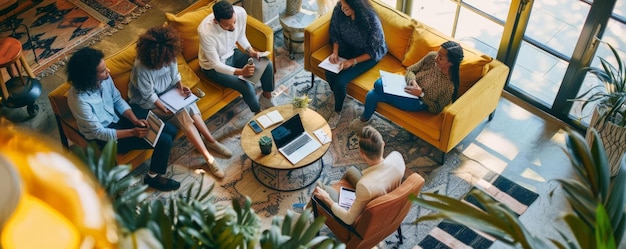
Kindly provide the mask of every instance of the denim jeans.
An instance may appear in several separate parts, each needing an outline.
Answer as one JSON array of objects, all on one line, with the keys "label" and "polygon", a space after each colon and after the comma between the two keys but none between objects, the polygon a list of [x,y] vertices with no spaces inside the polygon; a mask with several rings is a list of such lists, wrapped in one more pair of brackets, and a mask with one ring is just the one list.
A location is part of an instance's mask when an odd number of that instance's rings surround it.
[{"label": "denim jeans", "polygon": [[381,102],[387,103],[393,106],[402,110],[409,111],[418,111],[427,110],[428,106],[418,99],[409,98],[395,95],[387,94],[383,92],[383,87],[382,80],[380,77],[374,84],[374,88],[367,93],[366,98],[364,105],[365,106],[364,111],[361,117],[362,120],[368,120],[371,118],[375,111],[378,103]]},{"label": "denim jeans", "polygon": [[[255,86],[246,81],[239,79],[237,75],[230,75],[217,72],[213,69],[207,70],[202,69],[206,76],[213,81],[225,87],[234,89],[235,90],[242,94],[244,101],[249,107],[251,111],[256,113],[260,111],[260,105],[256,97]],[[265,69],[260,79],[263,92],[270,92],[274,90],[274,76],[272,63],[270,62]],[[242,52],[238,49],[234,49],[234,55],[230,57],[226,60],[225,64],[236,68],[240,68],[244,67],[247,61],[250,56]]]},{"label": "denim jeans", "polygon": [[[150,171],[160,174],[165,174],[167,169],[172,143],[177,134],[178,130],[174,125],[168,122],[165,122],[165,126],[152,153],[150,165]],[[117,140],[118,153],[125,153],[131,150],[144,149],[152,149],[152,146],[146,142],[143,138],[135,137],[128,137]],[[109,128],[120,129],[130,129],[136,127],[126,117],[120,117],[119,123],[114,123],[108,126]],[[148,111],[143,109],[136,105],[131,105],[134,113],[140,119],[146,119]],[[102,145],[107,142],[98,140],[98,144]]]},{"label": "denim jeans", "polygon": [[371,60],[363,62],[359,63],[355,66],[341,71],[337,74],[327,71],[325,73],[326,78],[334,94],[335,102],[335,111],[339,113],[342,109],[345,98],[347,94],[347,84],[351,82],[352,80],[373,67],[377,64],[377,61]]}]

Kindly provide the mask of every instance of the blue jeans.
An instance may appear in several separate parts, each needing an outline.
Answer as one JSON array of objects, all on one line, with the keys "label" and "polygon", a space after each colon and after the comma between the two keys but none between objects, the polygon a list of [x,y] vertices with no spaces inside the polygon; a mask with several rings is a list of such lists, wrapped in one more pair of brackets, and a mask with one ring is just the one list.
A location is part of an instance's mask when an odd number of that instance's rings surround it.
[{"label": "blue jeans", "polygon": [[[177,134],[178,130],[174,125],[168,122],[165,122],[165,126],[152,153],[150,165],[150,171],[160,174],[165,174],[167,169],[172,143]],[[118,139],[117,143],[118,153],[125,153],[131,150],[144,149],[152,149],[152,146],[146,142],[143,138],[135,137],[128,137],[126,138]],[[124,117],[120,117],[119,122],[111,124],[107,127],[117,129],[128,129],[136,127],[130,121]],[[148,111],[140,108],[139,106],[133,105],[132,109],[138,119],[146,119]],[[98,140],[98,144],[101,146],[107,142]]]},{"label": "blue jeans", "polygon": [[[213,69],[207,70],[202,69],[206,76],[213,81],[225,87],[234,89],[235,90],[242,94],[244,101],[249,107],[251,111],[256,113],[260,111],[260,105],[256,97],[255,86],[246,81],[239,79],[237,75],[230,75],[217,72]],[[270,61],[265,69],[260,79],[263,92],[270,92],[274,90],[274,81],[273,66]],[[247,61],[250,56],[242,52],[238,49],[234,49],[234,55],[226,60],[225,64],[236,68],[240,68],[244,67]]]},{"label": "blue jeans", "polygon": [[325,73],[326,78],[334,94],[335,102],[335,111],[339,113],[342,109],[345,98],[347,94],[347,84],[351,82],[352,80],[373,67],[377,64],[377,61],[371,60],[363,62],[359,63],[355,66],[341,71],[337,74],[327,71]]},{"label": "blue jeans", "polygon": [[371,118],[375,111],[378,103],[381,102],[387,103],[393,106],[402,110],[409,111],[420,111],[427,110],[428,106],[419,99],[408,98],[395,95],[387,94],[383,92],[383,87],[382,80],[380,77],[374,84],[374,88],[367,93],[366,98],[364,111],[361,117],[362,120],[368,120]]}]

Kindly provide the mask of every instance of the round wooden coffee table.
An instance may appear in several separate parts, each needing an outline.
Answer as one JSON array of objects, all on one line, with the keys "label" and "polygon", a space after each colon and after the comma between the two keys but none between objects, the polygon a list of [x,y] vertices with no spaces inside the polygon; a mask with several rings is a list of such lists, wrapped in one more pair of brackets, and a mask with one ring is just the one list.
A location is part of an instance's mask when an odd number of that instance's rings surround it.
[{"label": "round wooden coffee table", "polygon": [[[263,136],[267,136],[271,138],[271,130],[280,124],[276,124],[256,134],[248,124],[244,127],[241,134],[241,143],[244,153],[252,160],[252,168],[255,178],[264,185],[269,188],[280,191],[292,191],[302,189],[308,186],[314,182],[320,177],[324,164],[322,157],[329,149],[330,143],[323,144],[321,147],[294,165],[285,158],[278,150],[274,142],[272,145],[272,152],[267,155],[262,155],[258,140]],[[259,117],[277,109],[286,121],[294,115],[299,112],[301,117],[304,128],[310,135],[317,139],[313,132],[318,129],[323,129],[330,139],[332,136],[331,130],[326,120],[319,114],[313,110],[309,109],[299,111],[290,105],[283,105],[270,108],[261,112],[253,117],[254,121]]]}]

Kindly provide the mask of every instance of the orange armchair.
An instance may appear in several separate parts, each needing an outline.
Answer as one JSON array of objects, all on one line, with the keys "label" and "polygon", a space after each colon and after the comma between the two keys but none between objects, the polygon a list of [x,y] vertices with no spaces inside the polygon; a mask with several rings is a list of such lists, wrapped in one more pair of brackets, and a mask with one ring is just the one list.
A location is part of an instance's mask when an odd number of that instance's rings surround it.
[{"label": "orange armchair", "polygon": [[[401,224],[408,213],[412,204],[408,199],[409,194],[418,194],[422,187],[425,181],[419,174],[414,173],[407,177],[400,186],[391,192],[383,196],[378,197],[368,203],[364,211],[355,221],[352,225],[347,225],[333,214],[329,207],[315,197],[312,198],[314,217],[321,215],[326,217],[326,225],[340,241],[346,244],[346,248],[350,249],[355,248],[371,248],[375,246],[395,231],[397,231],[400,239],[400,243],[402,243]],[[338,191],[341,186],[353,188],[347,181],[343,179],[332,185]]]}]

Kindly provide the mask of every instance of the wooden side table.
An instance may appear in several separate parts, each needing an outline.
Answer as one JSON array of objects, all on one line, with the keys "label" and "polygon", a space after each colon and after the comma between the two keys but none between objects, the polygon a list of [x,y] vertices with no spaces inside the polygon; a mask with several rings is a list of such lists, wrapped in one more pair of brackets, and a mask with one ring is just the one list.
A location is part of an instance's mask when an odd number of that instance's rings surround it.
[{"label": "wooden side table", "polygon": [[[264,130],[256,135],[248,124],[243,129],[241,135],[241,143],[244,153],[252,160],[252,170],[257,180],[267,187],[279,191],[293,191],[305,188],[317,180],[320,176],[323,169],[324,163],[321,159],[330,147],[330,143],[323,144],[321,147],[306,157],[296,164],[291,164],[278,150],[273,142],[272,152],[268,155],[262,155],[258,141],[263,136],[267,136],[271,138],[271,130],[279,125],[277,124]],[[318,113],[308,108],[300,112],[301,117],[305,131],[309,132],[316,140],[316,136],[311,133],[319,128],[323,129],[328,136],[332,138],[332,132],[326,120]],[[267,109],[253,117],[254,121],[258,117],[274,110],[278,110],[286,121],[299,111],[290,105],[283,105]]]}]

